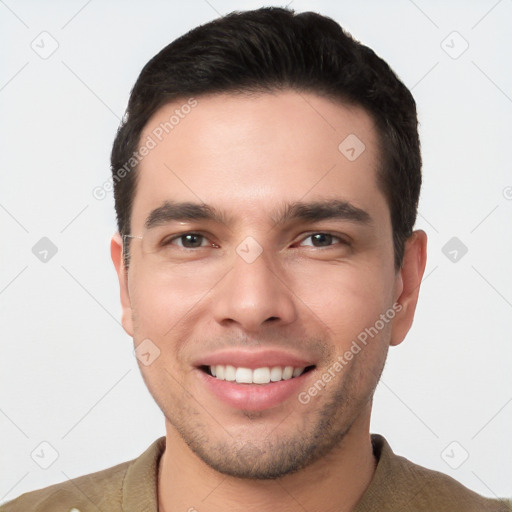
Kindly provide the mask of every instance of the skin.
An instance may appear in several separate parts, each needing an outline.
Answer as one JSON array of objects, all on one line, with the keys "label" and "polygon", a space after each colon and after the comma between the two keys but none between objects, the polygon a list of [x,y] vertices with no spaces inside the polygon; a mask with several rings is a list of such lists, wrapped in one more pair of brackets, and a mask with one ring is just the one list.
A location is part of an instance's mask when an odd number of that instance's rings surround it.
[{"label": "skin", "polygon": [[[411,326],[426,261],[426,234],[416,230],[407,242],[402,269],[395,270],[389,206],[375,179],[380,159],[377,131],[366,111],[310,94],[287,91],[254,96],[222,94],[198,97],[198,105],[140,163],[130,229],[134,235],[144,234],[145,240],[130,240],[130,268],[124,268],[120,235],[112,237],[111,252],[120,283],[123,326],[136,345],[149,337],[161,353],[148,367],[138,363],[147,386],[166,418],[166,450],[160,462],[158,495],[161,510],[168,512],[191,509],[214,511],[249,510],[352,510],[370,483],[375,467],[369,432],[372,397],[385,362],[388,348],[401,342]],[[275,347],[314,360],[315,368],[304,376],[301,391],[309,389],[350,347],[359,334],[372,325],[396,303],[402,310],[305,405],[294,395],[274,407],[257,412],[234,408],[215,397],[199,378],[194,363],[201,355],[229,347],[253,350]],[[205,221],[173,222],[164,233],[199,232],[207,237],[202,248],[180,248],[183,239],[176,240],[164,257],[149,251],[144,223],[149,213],[166,201],[203,202],[225,212],[225,223]],[[344,200],[369,213],[369,223],[335,219],[277,225],[271,219],[285,202],[334,200]],[[350,133],[365,143],[365,152],[351,162],[337,148]],[[262,247],[262,254],[250,265],[236,253],[237,246],[249,235]],[[157,111],[144,130],[142,140],[185,102],[174,102]],[[320,247],[310,234],[329,233],[336,236]]]}]

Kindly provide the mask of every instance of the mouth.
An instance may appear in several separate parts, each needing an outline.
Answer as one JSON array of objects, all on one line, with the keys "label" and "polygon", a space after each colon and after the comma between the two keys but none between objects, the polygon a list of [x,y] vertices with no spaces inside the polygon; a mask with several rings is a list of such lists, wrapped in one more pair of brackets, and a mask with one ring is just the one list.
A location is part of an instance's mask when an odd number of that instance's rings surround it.
[{"label": "mouth", "polygon": [[208,375],[218,380],[232,382],[239,384],[250,384],[265,385],[297,378],[306,373],[314,369],[316,365],[310,365],[305,367],[283,366],[265,366],[252,369],[247,367],[239,366],[218,364],[209,366],[203,365],[198,368]]},{"label": "mouth", "polygon": [[272,349],[253,351],[239,349],[217,352],[203,356],[192,364],[195,367],[199,385],[207,395],[213,396],[233,410],[254,411],[261,411],[271,409],[282,405],[286,402],[293,405],[293,400],[307,385],[317,366],[311,359],[288,352]]}]

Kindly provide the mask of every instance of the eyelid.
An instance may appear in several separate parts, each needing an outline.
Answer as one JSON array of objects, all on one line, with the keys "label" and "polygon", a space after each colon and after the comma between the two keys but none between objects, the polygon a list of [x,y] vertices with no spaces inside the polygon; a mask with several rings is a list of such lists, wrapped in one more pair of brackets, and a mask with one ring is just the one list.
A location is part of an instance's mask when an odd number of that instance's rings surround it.
[{"label": "eyelid", "polygon": [[[352,241],[350,237],[346,235],[340,233],[328,231],[316,230],[318,231],[312,231],[308,233],[304,233],[300,235],[300,239],[296,242],[294,242],[294,246],[296,243],[300,243],[313,236],[319,234],[329,235],[336,239],[338,239],[342,244],[347,245],[351,245]],[[336,244],[332,245],[324,247],[329,248],[334,246]],[[322,249],[322,247],[314,247],[317,248]]]},{"label": "eyelid", "polygon": [[209,245],[201,246],[196,248],[192,248],[177,246],[182,249],[189,250],[196,250],[200,248],[214,247],[217,248],[221,246],[212,241],[210,236],[206,234],[199,231],[186,231],[174,234],[164,238],[159,244],[163,246],[169,245],[176,240],[188,235],[202,236],[205,240],[209,242]]}]

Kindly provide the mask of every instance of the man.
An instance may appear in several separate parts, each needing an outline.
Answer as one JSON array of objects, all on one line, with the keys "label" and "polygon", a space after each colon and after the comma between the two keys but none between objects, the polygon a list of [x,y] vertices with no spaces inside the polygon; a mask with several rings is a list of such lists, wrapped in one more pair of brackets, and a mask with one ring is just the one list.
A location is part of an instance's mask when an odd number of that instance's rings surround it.
[{"label": "man", "polygon": [[146,65],[135,85],[111,155],[119,233],[112,238],[111,251],[120,284],[124,329],[134,340],[142,375],[166,420],[166,435],[134,461],[21,496],[1,509],[7,511],[220,511],[249,510],[364,511],[512,511],[510,502],[483,498],[446,476],[418,466],[394,454],[383,437],[369,433],[372,398],[390,346],[402,342],[412,323],[426,259],[426,234],[414,228],[421,181],[421,165],[415,104],[410,92],[379,57],[345,33],[334,21],[316,14],[270,8],[229,15],[191,31],[165,48]]}]

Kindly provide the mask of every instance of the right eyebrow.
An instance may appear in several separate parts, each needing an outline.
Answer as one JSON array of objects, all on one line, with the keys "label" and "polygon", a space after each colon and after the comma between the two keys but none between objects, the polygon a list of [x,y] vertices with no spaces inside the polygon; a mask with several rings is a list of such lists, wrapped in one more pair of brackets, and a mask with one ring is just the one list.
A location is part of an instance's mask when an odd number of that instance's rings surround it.
[{"label": "right eyebrow", "polygon": [[217,211],[214,207],[204,204],[187,202],[173,203],[165,201],[162,205],[152,210],[146,219],[145,226],[148,229],[166,224],[172,221],[182,221],[205,220],[213,221],[219,223],[228,224],[227,220],[225,215]]}]

